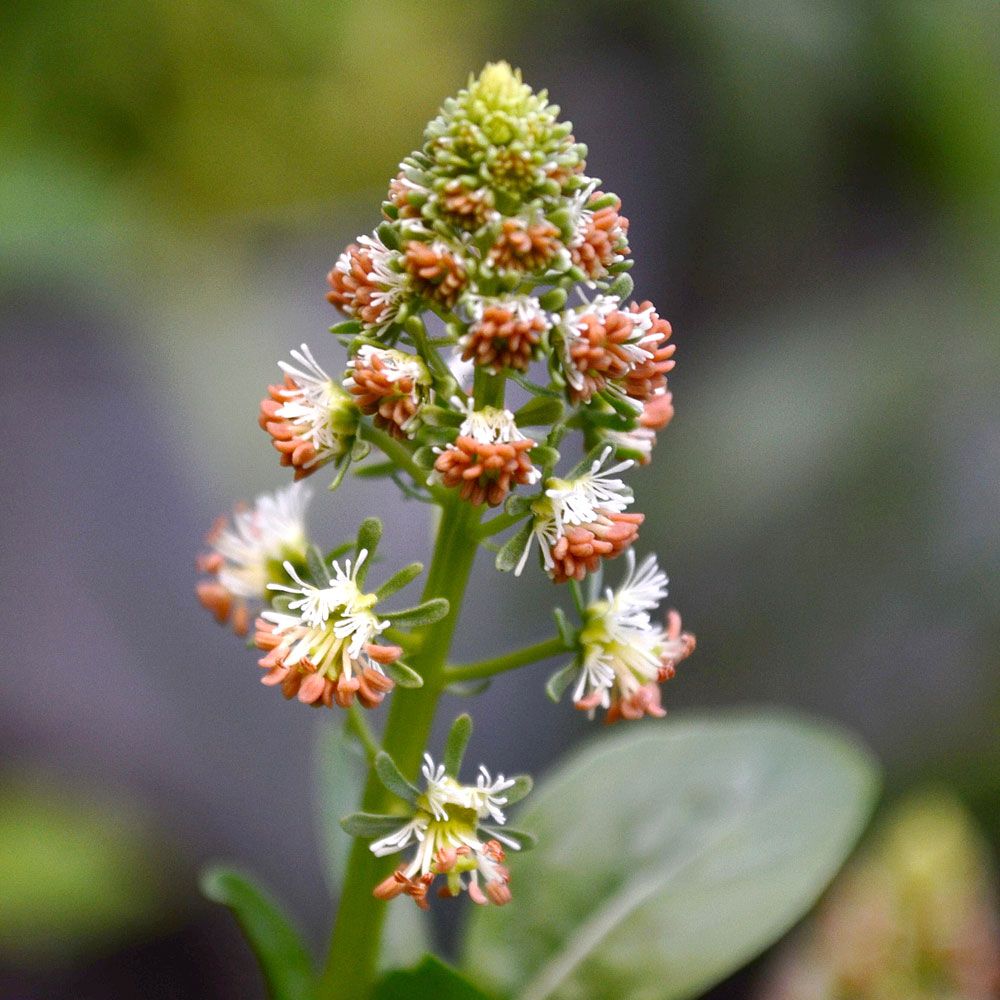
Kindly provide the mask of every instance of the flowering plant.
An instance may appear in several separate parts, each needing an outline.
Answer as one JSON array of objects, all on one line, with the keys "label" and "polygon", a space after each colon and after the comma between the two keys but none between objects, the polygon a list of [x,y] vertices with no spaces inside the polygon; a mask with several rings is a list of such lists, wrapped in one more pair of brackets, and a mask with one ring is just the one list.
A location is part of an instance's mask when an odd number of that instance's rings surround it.
[{"label": "flowering plant", "polygon": [[[526,996],[689,996],[779,933],[810,902],[856,835],[871,789],[870,768],[861,754],[828,734],[782,719],[711,721],[610,740],[551,779],[520,831],[507,825],[507,811],[533,790],[529,776],[503,777],[480,767],[474,785],[460,774],[472,723],[468,714],[455,719],[439,759],[428,745],[439,699],[447,691],[472,694],[496,675],[550,658],[560,662],[545,691],[608,723],[664,716],[660,689],[696,647],[676,610],[657,617],[668,583],[653,554],[635,558],[643,518],[622,475],[646,462],[674,413],[667,378],[675,363],[671,326],[650,302],[631,300],[629,227],[618,198],[586,174],[585,151],[549,100],[503,63],[489,66],[443,107],[389,186],[381,224],[344,250],[328,275],[328,300],[346,317],[331,330],[347,351],[343,366],[332,375],[304,344],[279,366],[283,376],[260,405],[259,422],[295,481],[218,524],[208,538],[197,595],[208,610],[258,647],[263,683],[302,703],[343,713],[343,738],[331,781],[349,784],[351,745],[359,749],[368,767],[357,812],[335,817],[354,841],[339,880],[339,903],[326,964],[320,974],[277,907],[240,875],[217,869],[205,880],[209,893],[233,907],[257,951],[274,997],[480,996],[478,987],[434,959],[380,980],[383,928],[406,896],[427,910],[431,891],[481,904],[468,936],[466,970],[490,989]],[[734,845],[749,832],[768,838],[798,790],[812,760],[824,763],[827,807],[810,806],[827,826],[797,833],[778,854],[799,869],[766,905],[744,885],[738,894],[770,914],[731,930],[724,941],[689,942],[677,953],[656,934],[661,894],[672,907],[684,902],[674,883],[693,866],[734,865]],[[328,467],[335,487],[348,473],[391,480],[406,497],[436,510],[436,541],[427,573],[419,562],[397,569],[372,591],[367,581],[384,528],[377,519],[364,518],[352,540],[328,550],[315,544],[305,525],[310,478]],[[535,565],[567,598],[548,640],[474,663],[452,664],[449,654],[476,551],[492,548],[497,570],[519,576]],[[642,876],[640,807],[662,826],[663,860]],[[417,604],[393,611],[392,596],[423,574],[423,594]],[[609,855],[599,833],[628,819]],[[387,700],[389,714],[379,730],[364,717]],[[725,891],[713,900],[701,885],[700,905],[730,906]],[[520,885],[529,899],[507,922],[499,908],[519,905]],[[620,570],[605,584],[605,566],[619,557]],[[693,970],[683,948],[698,954]]]}]

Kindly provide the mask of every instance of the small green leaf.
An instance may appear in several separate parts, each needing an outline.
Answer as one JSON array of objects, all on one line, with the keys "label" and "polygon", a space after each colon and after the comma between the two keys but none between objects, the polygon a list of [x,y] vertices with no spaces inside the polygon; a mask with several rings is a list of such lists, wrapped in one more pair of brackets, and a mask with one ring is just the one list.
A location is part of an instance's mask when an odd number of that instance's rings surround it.
[{"label": "small green leaf", "polygon": [[424,682],[421,675],[402,661],[398,660],[384,666],[385,673],[400,687],[413,689],[422,687]]},{"label": "small green leaf", "polygon": [[362,551],[367,551],[367,558],[357,575],[359,586],[362,585],[376,553],[383,530],[382,522],[376,517],[369,517],[364,519],[359,528],[355,548],[355,554],[358,559]]},{"label": "small green leaf", "polygon": [[271,1000],[311,1000],[315,995],[315,977],[310,957],[298,933],[273,899],[246,876],[234,870],[223,867],[211,867],[201,877],[201,889],[209,899],[227,906],[232,910],[258,960],[265,978]]},{"label": "small green leaf", "polygon": [[397,229],[388,222],[383,221],[376,229],[376,233],[383,243],[388,249],[398,251],[400,248],[399,234]]},{"label": "small green leaf", "polygon": [[344,817],[340,821],[341,828],[350,836],[367,839],[373,839],[385,836],[398,830],[406,821],[405,817],[361,812],[357,812]]},{"label": "small green leaf", "polygon": [[[514,860],[517,921],[489,906],[471,913],[464,963],[494,987],[521,1000],[601,1000],[653,996],[660,1000],[692,1000],[761,952],[809,909],[846,857],[868,819],[877,789],[877,770],[866,752],[843,734],[820,725],[780,715],[743,716],[697,717],[620,731],[572,756],[538,790],[521,819],[540,836],[538,849]],[[574,825],[572,848],[566,842],[566,817],[586,818]]]},{"label": "small green leaf", "polygon": [[384,977],[376,987],[372,1000],[491,1000],[490,996],[483,992],[464,977],[432,955],[426,955],[415,968],[407,970],[394,970]]},{"label": "small green leaf", "polygon": [[408,609],[388,612],[386,614],[394,627],[413,628],[431,624],[441,620],[448,614],[450,607],[448,600],[440,597],[431,599]]},{"label": "small green leaf", "polygon": [[375,592],[378,600],[382,600],[393,595],[414,580],[423,570],[423,564],[419,562],[413,562],[399,570],[379,587]]},{"label": "small green leaf", "polygon": [[419,790],[403,776],[395,762],[387,752],[381,750],[375,757],[375,769],[380,780],[386,789],[405,801],[412,804]]},{"label": "small green leaf", "polygon": [[558,463],[560,459],[560,452],[555,448],[548,445],[538,445],[530,450],[530,455],[533,463],[547,473],[551,471]]},{"label": "small green leaf", "polygon": [[516,567],[529,543],[534,525],[533,519],[529,518],[523,523],[515,534],[502,545],[496,556],[495,565],[500,572],[509,572]]},{"label": "small green leaf", "polygon": [[434,467],[437,456],[432,447],[426,445],[416,449],[413,454],[413,459],[417,466],[422,469],[428,470]]},{"label": "small green leaf", "polygon": [[330,574],[329,565],[325,560],[323,554],[315,544],[309,544],[306,550],[306,557],[307,567],[311,581],[318,587],[325,587],[329,585]]},{"label": "small green leaf", "polygon": [[504,512],[513,515],[520,515],[528,513],[535,498],[525,496],[518,494],[511,494],[506,501],[504,505]]},{"label": "small green leaf", "polygon": [[355,469],[355,477],[362,479],[366,479],[386,477],[396,471],[397,467],[395,463],[391,461],[384,461],[366,464]]},{"label": "small green leaf", "polygon": [[507,805],[512,805],[522,800],[532,791],[534,783],[530,775],[515,775],[513,785],[502,793]]},{"label": "small green leaf", "polygon": [[551,289],[543,294],[539,298],[539,304],[543,310],[551,312],[557,312],[563,309],[567,300],[567,290],[561,287],[557,287]]},{"label": "small green leaf", "polygon": [[337,546],[326,553],[324,560],[327,566],[334,560],[340,558],[353,548],[354,543],[349,541]]},{"label": "small green leaf", "polygon": [[335,465],[335,474],[333,479],[327,487],[330,492],[336,491],[342,483],[351,464],[350,456],[345,456]]},{"label": "small green leaf", "polygon": [[553,424],[560,419],[564,411],[564,406],[560,399],[544,396],[535,396],[515,412],[515,422],[520,427],[540,426]]},{"label": "small green leaf", "polygon": [[559,702],[568,687],[579,670],[576,664],[571,662],[551,675],[545,686],[546,695],[554,702]]},{"label": "small green leaf", "polygon": [[457,779],[467,745],[472,734],[473,724],[469,714],[463,713],[456,718],[451,727],[446,741],[443,760],[446,773]]}]

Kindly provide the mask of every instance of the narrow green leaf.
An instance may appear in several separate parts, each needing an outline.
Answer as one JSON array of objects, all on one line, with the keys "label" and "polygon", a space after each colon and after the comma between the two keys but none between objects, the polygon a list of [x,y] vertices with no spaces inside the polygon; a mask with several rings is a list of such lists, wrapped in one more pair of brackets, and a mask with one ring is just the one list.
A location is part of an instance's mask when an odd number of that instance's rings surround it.
[{"label": "narrow green leaf", "polygon": [[535,396],[515,412],[515,421],[519,427],[524,427],[548,425],[555,423],[563,415],[564,407],[561,399],[545,396]]},{"label": "narrow green leaf", "polygon": [[[544,783],[521,820],[539,835],[538,849],[513,860],[519,919],[511,921],[495,908],[478,908],[471,916],[464,964],[497,989],[523,1000],[606,1000],[655,995],[658,1000],[692,1000],[760,953],[810,908],[849,852],[868,819],[878,785],[876,767],[866,752],[843,734],[813,722],[773,715],[697,716],[619,732],[575,754]],[[587,818],[574,827],[572,854],[584,864],[567,864],[566,816]]]},{"label": "narrow green leaf", "polygon": [[529,542],[534,525],[533,519],[529,518],[521,525],[516,533],[502,545],[497,554],[495,562],[496,568],[502,572],[509,572],[515,568]]},{"label": "narrow green leaf", "polygon": [[360,558],[361,551],[367,551],[367,558],[357,575],[358,583],[362,585],[376,553],[383,530],[382,521],[376,517],[368,517],[363,520],[358,530],[355,548],[355,557]]},{"label": "narrow green leaf", "polygon": [[456,718],[451,727],[446,741],[443,760],[446,773],[455,778],[458,777],[467,745],[472,734],[473,724],[469,714],[463,713]]},{"label": "narrow green leaf", "polygon": [[334,560],[341,557],[353,548],[354,543],[349,541],[337,546],[326,553],[324,560],[327,566]]},{"label": "narrow green leaf", "polygon": [[340,826],[349,836],[367,839],[373,839],[385,836],[398,830],[406,823],[406,818],[398,816],[357,812],[346,816],[340,820]]},{"label": "narrow green leaf", "polygon": [[[376,987],[372,1000],[491,1000],[490,996],[482,991],[463,976],[432,955],[426,955],[415,968],[406,970],[395,970],[389,973]],[[416,911],[412,905],[409,909]]]},{"label": "narrow green leaf", "polygon": [[423,564],[419,562],[412,562],[398,571],[381,585],[375,592],[378,600],[382,600],[393,595],[414,580],[423,570]]},{"label": "narrow green leaf", "polygon": [[366,479],[386,477],[390,475],[395,471],[397,467],[393,461],[383,461],[366,464],[355,469],[355,475],[357,478]]},{"label": "narrow green leaf", "polygon": [[570,624],[564,611],[559,607],[553,608],[553,616],[556,623],[558,632],[560,637],[568,649],[573,648],[576,644],[576,633]]},{"label": "narrow green leaf", "polygon": [[387,675],[400,687],[413,689],[422,687],[424,682],[421,675],[401,660],[397,660],[392,663],[385,665],[384,669]]},{"label": "narrow green leaf", "polygon": [[306,561],[310,579],[317,587],[325,587],[329,585],[330,571],[322,553],[317,546],[310,544],[306,550]]},{"label": "narrow green leaf", "polygon": [[361,322],[354,320],[348,320],[335,324],[329,328],[329,332],[337,336],[348,335],[354,335],[360,333],[363,328]]},{"label": "narrow green leaf", "polygon": [[442,619],[448,614],[450,606],[447,598],[433,598],[416,606],[398,611],[392,611],[385,613],[394,627],[413,628],[433,623]]},{"label": "narrow green leaf", "polygon": [[514,785],[502,793],[507,805],[512,805],[522,800],[532,791],[534,783],[530,775],[518,775],[514,777]]},{"label": "narrow green leaf", "polygon": [[533,834],[506,826],[500,827],[485,826],[480,828],[482,832],[486,834],[487,839],[493,838],[500,841],[513,850],[526,851],[533,849],[537,844],[537,837]]},{"label": "narrow green leaf", "polygon": [[627,298],[632,294],[634,287],[633,279],[627,273],[623,273],[616,278],[609,286],[608,293],[613,296],[616,296],[623,300]]},{"label": "narrow green leaf", "polygon": [[386,247],[397,252],[400,248],[400,243],[398,229],[388,222],[384,221],[376,228],[376,233]]},{"label": "narrow green leaf", "polygon": [[492,682],[492,678],[481,678],[467,681],[458,681],[450,684],[444,689],[450,694],[461,697],[471,697],[481,694],[489,688]]},{"label": "narrow green leaf", "polygon": [[257,958],[266,981],[271,1000],[311,1000],[315,995],[315,976],[310,957],[298,933],[270,895],[253,883],[250,878],[233,869],[219,866],[206,869],[201,878],[201,889],[207,897],[230,908],[236,918]]},{"label": "narrow green leaf", "polygon": [[346,456],[339,461],[335,467],[335,474],[333,479],[327,487],[330,492],[336,491],[342,483],[351,464],[350,456]]},{"label": "narrow green leaf", "polygon": [[385,788],[405,801],[412,804],[419,790],[403,776],[396,764],[389,754],[384,751],[380,751],[375,758],[375,767],[377,775]]},{"label": "narrow green leaf", "polygon": [[533,463],[548,474],[558,463],[560,459],[560,453],[556,448],[542,444],[531,449],[530,454]]},{"label": "narrow green leaf", "polygon": [[577,665],[571,662],[551,675],[545,686],[546,695],[554,702],[559,702],[568,687],[577,673],[578,669]]}]

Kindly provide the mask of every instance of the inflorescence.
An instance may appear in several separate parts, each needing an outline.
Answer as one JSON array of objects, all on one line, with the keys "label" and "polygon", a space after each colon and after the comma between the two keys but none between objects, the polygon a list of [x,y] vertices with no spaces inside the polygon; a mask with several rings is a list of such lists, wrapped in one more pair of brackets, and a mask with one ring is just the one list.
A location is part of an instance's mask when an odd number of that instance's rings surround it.
[{"label": "inflorescence", "polygon": [[[336,486],[353,465],[359,476],[391,478],[407,497],[447,507],[456,503],[502,509],[480,528],[479,544],[508,529],[513,534],[497,548],[497,568],[520,576],[533,558],[555,584],[569,583],[580,624],[557,614],[564,649],[573,658],[547,685],[554,699],[570,688],[574,705],[591,715],[602,708],[608,721],[663,715],[659,687],[695,646],[672,610],[662,626],[652,619],[668,583],[652,555],[636,565],[634,549],[644,518],[622,476],[637,463],[646,464],[675,409],[667,378],[675,363],[671,327],[650,301],[631,301],[629,226],[618,197],[586,173],[586,150],[543,91],[535,93],[506,63],[490,64],[428,124],[422,146],[403,160],[382,205],[383,222],[344,250],[327,276],[329,301],[345,318],[331,329],[348,351],[345,365],[330,375],[304,343],[279,365],[282,376],[260,405],[259,424],[297,481],[331,465]],[[374,592],[364,584],[382,526],[366,519],[353,542],[324,553],[308,538],[304,517],[310,493],[298,481],[217,523],[199,560],[198,597],[219,621],[253,637],[267,684],[310,706],[375,708],[399,684],[418,687],[423,680],[402,658],[448,611],[448,601],[433,598],[401,612],[383,610],[380,603],[419,574],[419,564],[400,570]],[[503,904],[511,896],[503,852],[522,843],[500,832],[513,784],[481,772],[477,786],[465,786],[428,757],[409,817],[377,817],[353,824],[378,856],[414,848],[413,856],[375,890],[381,899],[406,893],[424,907],[428,885],[443,876],[443,893]],[[628,567],[619,587],[602,589],[603,563],[625,553]],[[583,459],[567,470],[560,448],[574,431],[582,445]]]}]

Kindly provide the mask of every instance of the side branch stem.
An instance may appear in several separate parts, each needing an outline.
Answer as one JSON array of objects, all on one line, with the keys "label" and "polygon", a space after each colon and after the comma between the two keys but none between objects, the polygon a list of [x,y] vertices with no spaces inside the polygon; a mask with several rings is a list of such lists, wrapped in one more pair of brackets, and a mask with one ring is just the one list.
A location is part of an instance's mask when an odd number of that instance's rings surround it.
[{"label": "side branch stem", "polygon": [[445,668],[444,675],[449,683],[486,678],[567,652],[569,649],[561,637],[557,636],[520,650],[497,657],[469,664],[452,666]]}]

